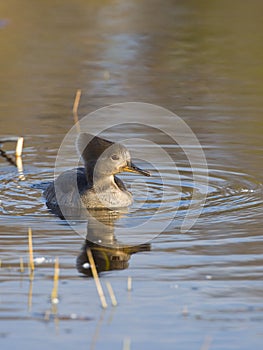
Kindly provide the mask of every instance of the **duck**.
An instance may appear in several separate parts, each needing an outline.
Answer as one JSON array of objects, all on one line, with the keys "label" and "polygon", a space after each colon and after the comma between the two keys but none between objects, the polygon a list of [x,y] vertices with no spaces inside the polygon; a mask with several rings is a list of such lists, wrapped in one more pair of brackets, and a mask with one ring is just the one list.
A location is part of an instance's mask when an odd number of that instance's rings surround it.
[{"label": "duck", "polygon": [[47,207],[54,212],[61,212],[62,208],[112,209],[125,208],[129,207],[133,202],[133,196],[127,189],[122,180],[115,175],[124,172],[130,172],[140,174],[149,177],[151,172],[141,169],[133,164],[130,153],[127,148],[120,143],[116,143],[88,133],[80,133],[77,139],[76,146],[78,152],[84,164],[84,166],[68,170],[62,173],[53,181],[48,185],[44,192]]}]

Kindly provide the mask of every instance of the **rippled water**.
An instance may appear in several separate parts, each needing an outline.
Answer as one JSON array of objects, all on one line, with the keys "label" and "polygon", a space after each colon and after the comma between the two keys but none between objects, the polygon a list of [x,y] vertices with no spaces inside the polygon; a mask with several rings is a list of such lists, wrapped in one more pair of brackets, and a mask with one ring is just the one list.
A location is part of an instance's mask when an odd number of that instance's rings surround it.
[{"label": "rippled water", "polygon": [[[186,233],[180,233],[179,224],[187,209],[192,191],[191,169],[185,164],[177,164],[181,177],[175,177],[170,167],[161,164],[169,182],[165,185],[171,193],[167,205],[168,214],[176,204],[177,210],[175,218],[159,237],[150,242],[151,247],[142,248],[133,258],[129,252],[124,254],[115,251],[111,256],[118,264],[100,265],[101,271],[118,269],[102,275],[104,279],[112,281],[120,305],[110,327],[107,320],[110,314],[101,314],[99,303],[92,281],[86,281],[80,278],[76,268],[77,256],[81,256],[84,241],[66,224],[47,211],[39,184],[52,178],[53,174],[52,164],[56,150],[50,151],[48,157],[31,167],[32,158],[38,154],[38,145],[34,151],[26,147],[24,154],[26,181],[19,181],[16,170],[3,164],[1,168],[1,186],[2,266],[1,270],[2,294],[2,318],[5,322],[2,338],[13,345],[18,337],[23,337],[22,330],[13,335],[12,322],[28,321],[27,327],[35,327],[34,322],[38,321],[36,343],[43,332],[42,322],[49,324],[46,332],[51,334],[48,343],[53,344],[55,333],[52,324],[59,322],[60,334],[76,333],[78,339],[84,339],[80,333],[83,326],[94,338],[98,331],[98,341],[93,340],[99,348],[105,346],[104,337],[109,338],[110,329],[117,327],[123,339],[127,333],[124,319],[128,316],[129,329],[133,329],[132,341],[147,346],[151,343],[140,330],[136,318],[142,307],[145,311],[142,322],[148,322],[148,334],[154,336],[153,331],[162,318],[162,337],[173,339],[177,335],[182,344],[187,343],[181,332],[188,333],[188,329],[211,327],[209,332],[190,335],[200,343],[205,341],[205,334],[215,334],[216,327],[232,328],[232,332],[239,332],[240,327],[248,330],[253,324],[253,332],[259,332],[263,309],[261,301],[262,287],[262,235],[258,226],[262,211],[262,184],[254,177],[231,168],[210,168],[209,190],[203,213],[192,230]],[[139,181],[132,186],[135,202],[130,213],[118,225],[133,225],[153,214],[160,201],[160,177],[153,175],[147,182],[149,203],[137,210],[144,198]],[[19,258],[27,259],[27,227],[32,226],[36,263],[36,268],[32,296],[27,272],[20,273]],[[53,314],[45,321],[50,305],[49,297],[52,287],[54,257],[59,255],[61,270],[59,293],[61,300],[53,320]],[[127,275],[133,277],[133,292],[126,292]],[[181,330],[180,335],[170,329],[172,319]],[[166,211],[157,214],[156,221],[166,220]],[[132,176],[122,176],[126,184],[133,180]],[[30,137],[25,143],[37,143],[37,139]],[[118,345],[119,339],[117,335],[111,342]],[[181,190],[181,198],[178,205],[178,190]],[[81,275],[89,272],[79,268]],[[85,266],[85,258],[80,265]],[[144,236],[143,241],[150,241]],[[30,345],[35,342],[30,338]]]},{"label": "rippled water", "polygon": [[[2,66],[0,92],[0,136],[21,135],[25,137],[23,160],[25,180],[21,181],[16,169],[0,157],[0,202],[1,262],[0,333],[1,349],[64,348],[121,349],[130,342],[130,349],[260,349],[262,345],[263,242],[262,229],[263,199],[262,153],[263,147],[261,49],[262,36],[261,3],[237,5],[223,2],[167,2],[166,6],[155,0],[151,5],[144,1],[89,3],[67,1],[55,4],[48,1],[42,4],[30,1],[19,11],[21,4],[15,1],[0,5],[0,43],[4,50],[0,60]],[[161,105],[178,114],[192,129],[202,146],[208,163],[209,180],[207,197],[200,216],[187,233],[181,227],[194,193],[203,194],[206,181],[205,170],[197,165],[191,168],[181,148],[152,129],[131,127],[126,130],[127,137],[149,137],[171,155],[174,164],[158,158],[151,147],[143,147],[143,152],[153,154],[158,166],[151,168],[152,176],[148,178],[127,174],[120,176],[134,194],[134,205],[120,217],[103,217],[110,225],[107,238],[110,244],[113,240],[116,248],[103,250],[93,241],[86,240],[87,223],[75,221],[70,225],[47,211],[42,193],[45,184],[53,178],[57,151],[64,136],[72,126],[71,109],[77,87],[83,89],[79,109],[80,118],[99,107],[118,102],[139,101]],[[105,311],[101,307],[94,283],[86,257],[88,246],[93,251],[109,307]],[[132,247],[117,246],[128,238],[118,227],[129,229],[147,221],[154,214],[154,218],[150,225],[128,236],[129,241],[140,243]],[[28,272],[28,227],[32,227],[35,264],[34,278],[30,280]],[[60,263],[58,304],[51,304],[55,257]],[[118,307],[112,307],[105,283],[110,281],[118,301]],[[117,128],[106,136],[115,140],[124,138],[124,131]],[[101,231],[91,224],[89,228],[101,240]],[[132,291],[127,291],[127,278],[132,276]],[[71,157],[58,170],[70,168]],[[12,155],[13,145],[5,145]],[[159,126],[164,127],[164,122],[160,117]],[[193,178],[193,172],[198,175],[196,182]],[[25,270],[21,272],[21,258]],[[149,166],[141,161],[138,165]]]},{"label": "rippled water", "polygon": [[[162,220],[162,212],[173,212],[175,224],[189,207],[194,186],[196,190],[202,192],[203,183],[207,180],[206,174],[202,174],[202,169],[194,168],[186,161],[177,162],[175,171],[170,163],[166,164],[157,159],[158,170],[152,169],[150,163],[148,166],[151,171],[151,177],[146,179],[142,176],[126,175],[119,175],[134,195],[134,203],[129,210],[130,216],[139,218],[153,215],[165,199],[165,205],[162,211],[158,214],[157,221]],[[38,156],[38,143],[42,136],[28,137],[25,142],[36,144],[35,150],[25,147],[24,154],[25,162],[34,163],[34,167],[26,164],[24,174],[26,179],[21,181],[15,167],[2,165],[1,176],[1,214],[9,216],[28,216],[32,219],[36,217],[49,216],[42,193],[48,183],[53,179],[54,169],[47,164],[54,163],[57,150],[49,150],[43,160],[37,162],[33,159]],[[209,182],[205,205],[202,214],[202,220],[212,220],[215,215],[215,221],[219,221],[221,215],[233,216],[233,220],[246,216],[249,209],[251,214],[261,208],[263,187],[261,182],[251,175],[244,173],[230,167],[224,167],[223,171],[219,165],[215,168],[209,167]],[[193,182],[192,172],[199,173],[199,182]],[[162,146],[167,153],[171,152],[172,147]],[[49,142],[53,142],[49,135]],[[65,169],[61,168],[60,173]]]}]

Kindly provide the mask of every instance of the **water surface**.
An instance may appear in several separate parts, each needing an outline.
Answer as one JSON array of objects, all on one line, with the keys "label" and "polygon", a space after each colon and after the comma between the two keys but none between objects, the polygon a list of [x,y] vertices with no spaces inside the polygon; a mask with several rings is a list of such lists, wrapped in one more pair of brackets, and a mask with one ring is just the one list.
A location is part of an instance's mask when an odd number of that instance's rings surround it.
[{"label": "water surface", "polygon": [[[262,183],[263,140],[262,103],[262,3],[256,0],[249,3],[208,1],[167,1],[165,5],[158,1],[107,1],[99,2],[71,1],[38,3],[30,0],[25,4],[13,0],[0,5],[1,82],[0,87],[0,136],[21,135],[26,138],[23,157],[25,181],[20,181],[16,169],[0,158],[1,305],[1,349],[12,349],[18,346],[23,349],[56,347],[70,350],[73,346],[92,349],[123,348],[123,343],[131,341],[131,349],[243,349],[260,349],[262,345],[263,294]],[[127,130],[127,135],[148,134],[176,159],[178,173],[165,161],[159,166],[167,176],[167,186],[171,194],[167,203],[168,213],[174,205],[178,208],[176,217],[163,233],[136,251],[116,251],[109,254],[111,261],[101,266],[101,279],[106,292],[106,281],[111,281],[119,306],[101,310],[93,279],[84,277],[85,273],[77,267],[85,242],[72,228],[47,210],[39,184],[51,180],[57,152],[61,142],[73,123],[71,109],[77,87],[83,89],[79,110],[80,117],[108,104],[131,101],[140,101],[163,106],[182,117],[197,135],[206,155],[210,177],[207,200],[202,214],[189,232],[181,233],[179,227],[190,200],[193,187],[201,191],[203,182],[193,184],[190,167],[179,147],[168,140],[164,143],[152,129]],[[125,222],[131,224],[146,217],[159,205],[161,181],[156,173],[147,183],[152,202],[127,217]],[[32,227],[36,267],[33,281],[29,281],[27,265],[24,272],[20,272],[20,259],[28,260],[27,227]],[[53,284],[54,262],[57,256],[60,262],[59,303],[52,307],[50,299]],[[144,201],[138,177],[134,189],[135,207]],[[127,277],[132,276],[132,291],[127,291]],[[127,183],[132,183],[134,176],[126,175],[122,179]],[[117,139],[124,135],[116,129],[113,136]],[[7,147],[12,153],[12,144]]]}]

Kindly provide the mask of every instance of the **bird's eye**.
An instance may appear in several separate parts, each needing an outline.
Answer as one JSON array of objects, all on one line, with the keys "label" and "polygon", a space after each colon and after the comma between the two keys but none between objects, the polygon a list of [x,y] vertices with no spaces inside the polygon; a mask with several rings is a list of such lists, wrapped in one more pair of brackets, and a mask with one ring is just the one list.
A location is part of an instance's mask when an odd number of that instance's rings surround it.
[{"label": "bird's eye", "polygon": [[111,159],[115,161],[119,160],[120,159],[118,155],[116,154],[115,154],[111,156]]}]

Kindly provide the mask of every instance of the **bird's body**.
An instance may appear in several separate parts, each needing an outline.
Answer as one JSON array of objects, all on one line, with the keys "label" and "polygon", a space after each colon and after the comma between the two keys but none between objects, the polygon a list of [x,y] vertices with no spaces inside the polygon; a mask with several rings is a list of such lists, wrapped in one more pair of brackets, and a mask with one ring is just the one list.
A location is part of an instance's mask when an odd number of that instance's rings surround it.
[{"label": "bird's body", "polygon": [[80,134],[77,145],[85,166],[63,172],[56,180],[49,184],[44,193],[47,205],[50,209],[56,213],[61,208],[96,208],[100,209],[105,208],[113,209],[127,207],[132,204],[132,195],[126,188],[124,184],[115,174],[123,171],[138,172],[149,177],[149,173],[134,166],[131,162],[129,152],[124,146],[87,134]]}]

